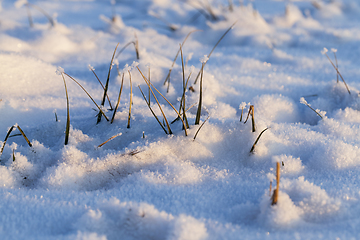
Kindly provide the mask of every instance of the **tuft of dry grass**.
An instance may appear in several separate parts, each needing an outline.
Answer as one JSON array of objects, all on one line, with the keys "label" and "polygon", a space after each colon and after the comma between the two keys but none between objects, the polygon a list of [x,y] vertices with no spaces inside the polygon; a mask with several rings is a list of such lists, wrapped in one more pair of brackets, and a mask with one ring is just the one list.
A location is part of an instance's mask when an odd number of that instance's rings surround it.
[{"label": "tuft of dry grass", "polygon": [[[188,135],[187,133],[187,129],[185,123],[181,117],[181,116],[174,106],[168,100],[152,83],[148,81],[148,80],[143,74],[139,68],[137,65],[137,68],[141,75],[151,91],[154,98],[157,102],[160,108],[160,104],[158,102],[156,97],[151,88],[151,87],[154,88],[155,91],[159,93],[162,98],[171,106],[178,116],[182,122],[183,124],[183,128],[186,136]],[[166,122],[167,127],[170,128],[170,126],[169,126],[166,118],[164,113],[162,112],[164,117],[164,119]],[[168,133],[171,134],[173,133]],[[160,110],[162,111],[162,109]]]},{"label": "tuft of dry grass", "polygon": [[255,126],[254,111],[254,107],[252,104],[249,109],[249,111],[246,119],[244,123],[244,124],[246,123],[248,119],[250,114],[251,114],[252,120],[252,132],[255,132],[256,131]]},{"label": "tuft of dry grass", "polygon": [[10,136],[11,132],[17,128],[21,134],[22,135],[29,146],[30,147],[32,147],[32,145],[28,138],[27,137],[24,132],[20,127],[20,126],[16,124],[12,126],[9,129],[5,138],[2,146],[0,152],[0,156],[1,156],[5,147],[7,141]]},{"label": "tuft of dry grass", "polygon": [[100,114],[101,113],[108,122],[109,120],[108,118],[100,107],[94,100],[91,96],[81,84],[71,76],[69,75],[65,72],[63,72],[63,74],[70,78],[72,80],[85,92],[95,105],[98,109]]},{"label": "tuft of dry grass", "polygon": [[[335,67],[335,65],[330,58],[327,53],[328,50],[325,47],[323,51],[322,50],[322,54],[323,54],[327,57],[331,64],[333,66],[337,73],[339,75],[343,82],[349,94],[351,94],[351,93],[348,86],[345,81],[338,69],[336,65]],[[337,57],[336,60],[337,62]]]}]

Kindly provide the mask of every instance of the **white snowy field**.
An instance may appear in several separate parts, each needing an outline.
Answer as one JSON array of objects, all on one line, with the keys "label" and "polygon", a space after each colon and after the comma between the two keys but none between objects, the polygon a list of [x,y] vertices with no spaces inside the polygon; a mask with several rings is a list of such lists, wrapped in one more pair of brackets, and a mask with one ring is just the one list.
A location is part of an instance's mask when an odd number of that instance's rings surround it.
[{"label": "white snowy field", "polygon": [[[360,239],[360,81],[360,2],[353,0],[276,1],[268,0],[241,1],[215,0],[52,0],[48,1],[2,0],[0,4],[0,206],[0,239],[227,239]],[[102,111],[111,120],[117,102],[123,74],[124,80],[120,103],[112,124],[104,118],[97,124],[98,108],[81,88],[67,74],[79,82],[100,106],[105,93],[91,69],[105,86],[111,60],[118,43],[108,84],[108,94],[112,107],[105,101]],[[189,125],[186,137],[182,121],[171,122],[176,119],[183,93],[183,71],[186,80],[191,72],[185,95],[185,102],[186,114]],[[276,184],[276,162],[282,163],[278,202],[273,206],[269,190],[271,181],[274,190]],[[149,101],[149,88],[139,71],[152,81],[152,89],[171,128],[171,134],[154,96],[150,95],[150,105],[159,122],[155,118],[141,92]],[[194,83],[203,63],[204,67],[202,82],[200,125],[195,125],[200,97],[200,79]],[[66,146],[67,104],[64,80],[68,90],[70,121],[69,139]],[[254,109],[255,129],[253,133],[251,118],[244,124],[251,105]],[[184,71],[179,53],[173,68],[173,61],[182,43]],[[233,27],[209,55],[216,43],[235,22]],[[326,56],[337,66],[346,85]],[[251,154],[250,150],[261,132],[262,134]],[[30,142],[31,148],[19,130],[23,130]],[[170,81],[164,82],[171,68]],[[174,110],[155,88],[174,106]],[[204,121],[202,126],[194,141],[194,136]],[[99,147],[112,136],[116,137]],[[130,127],[128,122],[131,105]]]}]

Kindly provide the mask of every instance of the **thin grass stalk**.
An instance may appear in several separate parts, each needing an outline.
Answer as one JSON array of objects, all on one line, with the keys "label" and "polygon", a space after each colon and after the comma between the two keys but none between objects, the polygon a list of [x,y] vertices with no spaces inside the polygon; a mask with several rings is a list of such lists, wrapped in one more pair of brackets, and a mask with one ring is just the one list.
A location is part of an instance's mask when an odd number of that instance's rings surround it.
[{"label": "thin grass stalk", "polygon": [[274,193],[272,199],[272,205],[273,205],[277,204],[278,200],[279,191],[280,177],[280,164],[278,161],[277,163],[276,180],[277,184],[276,182],[276,190],[275,188]]},{"label": "thin grass stalk", "polygon": [[[149,96],[148,103],[150,106],[151,102],[151,92],[149,87],[148,96]],[[151,82],[150,77],[151,77],[150,72],[150,67],[149,65],[148,74],[148,78],[149,82]]]},{"label": "thin grass stalk", "polygon": [[205,121],[201,124],[194,136],[193,140],[195,140],[200,130],[206,122],[210,117],[211,116],[208,116]]},{"label": "thin grass stalk", "polygon": [[18,124],[16,127],[20,132],[28,144],[30,148],[31,146],[32,148],[32,145],[28,138],[27,137],[24,132],[20,127]]},{"label": "thin grass stalk", "polygon": [[[107,93],[109,84],[110,75],[113,63],[114,58],[116,53],[116,51],[118,47],[119,43],[116,46],[114,51],[112,57],[110,64],[107,78],[104,91],[103,97],[102,99],[101,106],[104,106]],[[101,120],[101,116],[102,116],[99,112],[97,122],[98,124]],[[107,120],[109,121],[108,118]]]},{"label": "thin grass stalk", "polygon": [[101,109],[100,107],[94,100],[91,96],[85,89],[81,84],[72,77],[66,73],[65,72],[63,73],[67,76],[80,86],[85,93],[86,93],[96,106],[100,112],[104,117],[108,122],[109,120],[105,114]]},{"label": "thin grass stalk", "polygon": [[123,86],[124,78],[124,72],[122,75],[122,80],[119,92],[117,103],[115,108],[114,111],[111,121],[111,123],[113,123],[115,116],[116,113],[120,103]]},{"label": "thin grass stalk", "polygon": [[33,20],[31,15],[30,8],[28,4],[24,5],[26,6],[28,18],[30,28],[33,28],[34,26]]},{"label": "thin grass stalk", "polygon": [[228,0],[229,6],[229,11],[232,12],[233,12],[234,9],[232,0]]},{"label": "thin grass stalk", "polygon": [[240,122],[242,122],[243,114],[244,107],[242,107],[241,112],[240,118]]},{"label": "thin grass stalk", "polygon": [[52,17],[46,12],[41,8],[38,6],[30,3],[26,3],[29,7],[33,7],[32,8],[37,10],[43,14],[48,20],[50,23],[52,27],[56,24],[55,23]]},{"label": "thin grass stalk", "polygon": [[168,134],[164,126],[160,121],[152,109],[150,104],[148,102],[145,96],[145,95],[142,90],[140,86],[140,85],[138,86],[141,92],[143,97],[147,104],[147,105],[149,108],[151,112],[155,118],[166,134]]},{"label": "thin grass stalk", "polygon": [[196,116],[195,125],[198,125],[200,121],[201,114],[202,102],[202,93],[203,77],[203,71],[205,64],[204,62],[202,65],[201,72],[200,87],[199,102]]},{"label": "thin grass stalk", "polygon": [[15,156],[15,149],[13,149],[12,156],[13,161],[14,163],[16,159]]},{"label": "thin grass stalk", "polygon": [[[236,22],[232,24],[225,32],[218,41],[208,55],[207,54],[208,59],[210,58],[213,52],[218,45],[227,34],[234,26],[236,23]],[[194,84],[196,84],[199,77],[201,73],[201,70],[200,70],[194,82]],[[205,65],[207,62],[206,60]]]},{"label": "thin grass stalk", "polygon": [[119,133],[111,137],[104,142],[97,146],[97,148],[99,148],[106,144],[108,142],[112,140],[117,137],[122,135],[122,133]]},{"label": "thin grass stalk", "polygon": [[156,101],[159,108],[162,114],[166,124],[163,125],[166,125],[168,130],[168,134],[172,134],[172,131],[165,115],[165,114],[162,109],[160,104],[153,91],[151,88],[151,86],[158,92],[159,92],[161,96],[161,94],[152,84],[152,83],[148,81],[141,71],[137,65],[137,68],[139,72],[140,72],[144,80],[148,86],[155,100]]},{"label": "thin grass stalk", "polygon": [[[335,51],[334,53],[333,51],[336,65],[337,70],[338,68],[338,64],[337,57]],[[337,83],[339,83],[339,75],[337,72]]]},{"label": "thin grass stalk", "polygon": [[175,111],[182,122],[184,127],[185,136],[189,135],[187,134],[187,130],[184,122],[182,118],[181,117],[181,116],[174,106],[169,102],[163,94],[161,94],[161,92],[156,88],[154,86],[151,82],[148,82],[145,76],[144,76],[138,66],[137,68],[139,72],[140,72],[142,76],[145,81],[146,82],[154,88],[163,98],[173,109]]},{"label": "thin grass stalk", "polygon": [[133,102],[132,97],[133,99],[132,84],[131,75],[130,71],[128,71],[129,75],[130,87],[130,97],[129,110],[128,121],[127,128],[130,128],[131,112],[132,104],[133,103],[132,100]]},{"label": "thin grass stalk", "polygon": [[118,58],[121,53],[131,44],[133,44],[135,48],[135,42],[133,41],[129,42],[128,43],[124,45],[124,47],[119,50],[115,57],[116,58]]},{"label": "thin grass stalk", "polygon": [[15,126],[12,126],[8,131],[6,137],[5,137],[3,145],[0,151],[0,157],[2,155],[5,145],[12,131],[14,130]]},{"label": "thin grass stalk", "polygon": [[270,128],[265,128],[259,135],[252,146],[251,151],[250,149],[250,153],[254,153],[253,152],[255,149],[256,144],[257,144],[261,136],[265,131],[269,129]]},{"label": "thin grass stalk", "polygon": [[[185,92],[183,91],[182,97],[181,97],[179,109],[179,114],[180,112],[182,116],[181,110],[182,108],[183,99],[185,96]],[[189,80],[191,76],[192,72],[190,72],[185,85],[185,88],[187,88]]]},{"label": "thin grass stalk", "polygon": [[134,34],[135,38],[135,43],[134,44],[137,60],[141,59],[140,58],[139,51],[139,43],[138,38],[135,32]]},{"label": "thin grass stalk", "polygon": [[[101,86],[104,91],[105,89],[105,88],[101,81],[100,80],[92,67],[90,69],[93,73]],[[110,110],[113,110],[113,108],[110,100],[108,94],[106,94],[106,96],[108,100],[110,108]]]},{"label": "thin grass stalk", "polygon": [[[171,68],[170,67],[169,72],[164,82],[164,86],[168,81],[168,85],[167,92],[169,92],[170,80],[170,75],[175,64],[177,58],[180,52],[180,49],[179,49],[173,61]],[[186,41],[191,34],[198,31],[202,31],[200,30],[194,30],[190,32],[189,32],[183,41],[181,45],[183,47]]]},{"label": "thin grass stalk", "polygon": [[186,106],[185,98],[186,100],[186,87],[185,74],[185,70],[183,57],[183,53],[181,44],[180,43],[181,60],[182,64],[182,68],[183,84],[183,96],[182,100],[183,102],[182,106],[183,110],[183,121],[185,122],[186,126],[186,128],[189,128],[188,120],[187,120],[185,108]]},{"label": "thin grass stalk", "polygon": [[181,117],[181,116],[174,106],[169,102],[163,94],[161,94],[161,92],[156,88],[155,87],[150,81],[149,83],[143,74],[142,73],[138,66],[137,68],[138,70],[141,74],[145,81],[149,84],[151,84],[151,85],[163,98],[173,109],[175,111],[182,122],[184,128],[185,136],[189,135],[187,134],[187,130],[184,122],[182,118]]},{"label": "thin grass stalk", "polygon": [[252,104],[249,109],[249,111],[246,119],[244,123],[244,124],[246,123],[248,119],[250,114],[251,114],[252,120],[252,132],[255,132],[256,131],[255,126],[254,110],[254,106]]},{"label": "thin grass stalk", "polygon": [[323,116],[319,113],[306,102],[304,102],[304,104],[317,114],[322,120],[323,118]]},{"label": "thin grass stalk", "polygon": [[67,104],[67,118],[66,125],[65,136],[65,140],[64,145],[67,145],[68,143],[70,128],[70,120],[69,105],[69,101],[67,88],[65,78],[63,73],[61,73],[63,80],[65,89]]},{"label": "thin grass stalk", "polygon": [[338,69],[334,64],[330,58],[329,57],[327,53],[325,53],[326,56],[334,68],[337,72],[337,73],[341,78],[343,82],[344,83],[347,90],[350,95],[351,93],[344,79]]}]

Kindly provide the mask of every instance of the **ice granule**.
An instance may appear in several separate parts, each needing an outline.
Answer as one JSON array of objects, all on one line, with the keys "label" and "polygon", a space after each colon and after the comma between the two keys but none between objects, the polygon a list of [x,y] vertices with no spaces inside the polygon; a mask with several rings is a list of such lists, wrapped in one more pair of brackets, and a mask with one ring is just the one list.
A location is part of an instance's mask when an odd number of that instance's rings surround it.
[{"label": "ice granule", "polygon": [[308,104],[304,97],[301,97],[300,99],[300,103],[303,104],[308,105]]},{"label": "ice granule", "polygon": [[204,64],[209,60],[209,57],[206,55],[204,55],[201,59],[200,57],[200,62]]},{"label": "ice granule", "polygon": [[88,63],[88,67],[90,71],[94,71],[96,69],[94,67],[89,64]]},{"label": "ice granule", "polygon": [[59,66],[58,68],[57,66],[56,74],[61,75],[64,73],[64,69],[63,68]]},{"label": "ice granule", "polygon": [[321,52],[323,55],[327,53],[328,51],[328,49],[324,47],[322,51]]}]

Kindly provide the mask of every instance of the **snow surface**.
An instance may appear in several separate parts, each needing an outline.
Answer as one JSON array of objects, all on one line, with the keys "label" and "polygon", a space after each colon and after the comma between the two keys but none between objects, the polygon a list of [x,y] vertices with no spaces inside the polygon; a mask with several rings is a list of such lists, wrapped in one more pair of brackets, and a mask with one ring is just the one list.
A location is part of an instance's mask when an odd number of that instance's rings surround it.
[{"label": "snow surface", "polygon": [[[1,0],[0,6],[0,139],[4,140],[11,126],[20,126],[31,142],[31,148],[15,128],[5,145],[0,159],[0,239],[285,239],[360,239],[360,100],[359,95],[360,57],[360,3],[355,0],[282,1],[260,0],[249,1],[123,0],[83,0],[19,1]],[[196,104],[186,113],[190,127],[186,137],[180,120],[171,125],[173,135],[167,135],[153,116],[142,96],[139,85],[148,99],[148,88],[136,66],[147,76],[150,68],[151,82],[178,110],[183,90],[183,81],[180,54],[171,72],[170,85],[163,84],[181,43],[194,30],[182,46],[186,77],[192,72],[189,84],[195,91],[186,91],[186,108]],[[64,73],[71,75],[84,87],[100,106],[103,95],[102,88],[89,68],[94,70],[105,86],[112,53],[119,42],[118,52],[128,43],[138,40],[139,60],[131,43],[113,62],[109,84],[109,98],[115,107],[124,71],[124,85],[118,110],[112,125],[104,119],[96,125],[97,108],[82,89]],[[201,124],[210,117],[193,140],[200,125],[194,125],[199,99],[200,81],[193,82],[204,63]],[[271,205],[270,182],[276,187],[276,162],[281,162],[280,194],[277,205]],[[66,99],[62,74],[65,78],[70,102],[70,135],[68,145],[64,146],[66,119]],[[170,123],[178,115],[160,95],[155,93]],[[332,49],[326,53],[338,67],[349,88],[351,95],[325,55],[320,54],[325,48]],[[252,132],[251,119],[244,124],[251,104],[254,108],[256,131]],[[129,71],[131,75],[133,91],[130,128],[127,128],[130,103]],[[150,105],[162,123],[163,118],[152,95]],[[211,54],[212,48],[229,27],[237,22]],[[266,127],[253,153],[249,151],[256,139]],[[113,113],[107,103],[102,109],[110,119]],[[33,21],[30,28],[27,12],[28,7]],[[39,8],[53,19],[54,27]],[[98,147],[112,136],[117,137]]]}]

